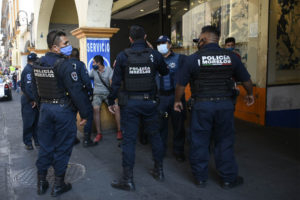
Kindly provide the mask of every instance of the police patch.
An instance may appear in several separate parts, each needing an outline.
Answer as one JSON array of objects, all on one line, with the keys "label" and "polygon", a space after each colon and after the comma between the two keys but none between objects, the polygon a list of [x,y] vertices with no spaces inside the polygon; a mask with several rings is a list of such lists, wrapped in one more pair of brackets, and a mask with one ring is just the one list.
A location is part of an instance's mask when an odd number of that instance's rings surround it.
[{"label": "police patch", "polygon": [[31,74],[27,74],[26,78],[27,76],[27,80],[31,81]]},{"label": "police patch", "polygon": [[72,72],[71,74],[71,78],[75,81],[79,80],[78,79],[77,73],[76,72]]},{"label": "police patch", "polygon": [[171,68],[172,69],[176,67],[176,64],[173,62],[169,64],[169,68]]}]

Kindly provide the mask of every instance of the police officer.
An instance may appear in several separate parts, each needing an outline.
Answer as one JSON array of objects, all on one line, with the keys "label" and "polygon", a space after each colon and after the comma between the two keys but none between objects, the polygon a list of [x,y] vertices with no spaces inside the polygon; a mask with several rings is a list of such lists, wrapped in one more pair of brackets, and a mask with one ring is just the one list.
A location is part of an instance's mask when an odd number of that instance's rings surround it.
[{"label": "police officer", "polygon": [[[160,133],[164,144],[164,148],[165,154],[167,150],[168,134],[168,121],[169,117],[171,117],[173,129],[173,153],[175,157],[178,162],[183,162],[185,159],[184,151],[185,135],[184,124],[185,114],[185,110],[181,112],[174,111],[174,100],[176,81],[176,74],[179,67],[182,67],[185,55],[175,54],[171,49],[172,45],[170,39],[166,36],[163,35],[158,38],[157,43],[157,49],[163,56],[165,61],[168,65],[169,70],[169,74],[163,76],[159,76],[159,98],[160,100],[159,109],[162,119],[160,122]],[[182,102],[185,108],[185,100],[183,95]]]},{"label": "police officer", "polygon": [[91,101],[93,94],[93,90],[89,76],[86,68],[84,63],[83,62],[79,60],[79,51],[77,48],[73,48],[72,51],[70,58],[70,61],[72,64],[77,73],[78,77],[78,81],[81,83],[85,96],[84,100],[89,112],[86,125],[84,127],[84,136],[83,147],[86,147],[93,146],[98,143],[95,143],[90,139],[92,130],[93,114],[93,108],[91,102]]},{"label": "police officer", "polygon": [[205,187],[208,177],[209,146],[211,136],[214,142],[214,155],[216,166],[222,181],[221,186],[226,189],[232,188],[243,183],[243,178],[238,175],[238,168],[234,154],[234,106],[232,100],[234,85],[233,77],[242,83],[247,92],[246,100],[248,107],[254,103],[254,98],[252,92],[252,83],[249,74],[237,56],[231,51],[220,48],[218,44],[220,33],[214,26],[204,26],[200,35],[198,46],[200,50],[187,58],[183,68],[180,69],[176,88],[174,109],[178,111],[182,109],[181,97],[184,92],[185,86],[190,80],[193,103],[191,115],[190,148],[190,161],[193,174],[199,187]]},{"label": "police officer", "polygon": [[37,136],[37,128],[39,112],[36,105],[37,105],[34,98],[32,91],[31,83],[32,79],[31,77],[32,71],[32,67],[38,56],[34,53],[30,53],[27,57],[27,64],[23,70],[21,74],[21,88],[22,92],[21,101],[21,108],[23,124],[23,141],[27,150],[33,150],[32,139],[33,138],[36,147],[39,147],[39,144]]},{"label": "police officer", "polygon": [[135,147],[139,124],[140,117],[143,118],[146,131],[150,136],[150,140],[152,144],[152,148],[154,163],[154,169],[150,172],[155,179],[163,181],[164,177],[163,170],[163,146],[159,131],[158,120],[159,120],[156,96],[156,87],[155,76],[158,71],[161,75],[165,75],[169,72],[161,54],[151,48],[147,48],[145,30],[141,27],[136,25],[130,26],[129,39],[131,43],[131,48],[126,49],[118,54],[112,80],[112,91],[109,96],[109,109],[113,114],[115,109],[114,101],[117,97],[120,86],[121,90],[118,100],[121,111],[121,125],[123,132],[123,140],[122,144],[123,158],[122,157],[123,174],[122,178],[111,183],[112,187],[125,190],[135,190],[135,186],[133,180],[133,170],[135,158]]},{"label": "police officer", "polygon": [[38,136],[40,145],[40,149],[36,163],[38,171],[38,184],[37,193],[40,195],[45,193],[49,185],[46,179],[48,168],[52,165],[55,172],[55,179],[51,194],[52,196],[56,196],[68,191],[72,188],[70,183],[65,183],[64,179],[68,163],[70,158],[75,137],[77,132],[76,121],[76,112],[78,109],[82,119],[80,125],[85,123],[88,116],[88,108],[84,100],[86,95],[83,92],[81,83],[78,80],[78,74],[74,69],[72,63],[64,57],[71,55],[72,48],[65,33],[60,31],[50,31],[47,36],[47,43],[50,51],[35,64],[33,68],[33,90],[36,98],[40,100],[40,112],[38,128]]}]

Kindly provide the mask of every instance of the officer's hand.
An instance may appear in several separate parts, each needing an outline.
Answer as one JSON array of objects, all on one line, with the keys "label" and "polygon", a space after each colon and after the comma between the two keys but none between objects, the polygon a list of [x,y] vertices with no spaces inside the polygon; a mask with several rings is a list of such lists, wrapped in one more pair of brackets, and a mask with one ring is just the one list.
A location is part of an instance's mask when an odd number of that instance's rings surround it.
[{"label": "officer's hand", "polygon": [[253,105],[255,101],[254,98],[254,96],[252,95],[246,95],[245,100],[246,105],[249,106]]},{"label": "officer's hand", "polygon": [[87,122],[87,119],[81,119],[80,123],[79,124],[80,126],[84,126]]},{"label": "officer's hand", "polygon": [[182,102],[178,101],[180,102],[175,102],[174,105],[174,109],[175,111],[180,112],[184,109],[183,108]]},{"label": "officer's hand", "polygon": [[115,114],[115,105],[112,105],[108,106],[109,111],[113,114]]},{"label": "officer's hand", "polygon": [[37,105],[38,104],[34,101],[31,102],[32,108],[35,108]]}]

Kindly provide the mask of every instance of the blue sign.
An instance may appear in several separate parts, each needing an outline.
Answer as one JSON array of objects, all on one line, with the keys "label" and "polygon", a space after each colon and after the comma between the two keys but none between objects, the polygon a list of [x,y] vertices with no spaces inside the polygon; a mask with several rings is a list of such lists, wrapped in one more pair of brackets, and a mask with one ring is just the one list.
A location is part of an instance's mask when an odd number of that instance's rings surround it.
[{"label": "blue sign", "polygon": [[102,56],[104,60],[104,64],[106,67],[110,67],[110,43],[109,38],[87,38],[87,68],[89,72],[92,68],[92,65],[94,56],[99,55],[101,55]]}]

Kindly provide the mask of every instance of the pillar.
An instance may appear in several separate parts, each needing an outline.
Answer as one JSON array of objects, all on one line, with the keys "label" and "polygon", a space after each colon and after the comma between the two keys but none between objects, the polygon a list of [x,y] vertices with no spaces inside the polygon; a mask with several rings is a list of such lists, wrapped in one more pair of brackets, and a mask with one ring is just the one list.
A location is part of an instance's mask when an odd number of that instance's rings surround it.
[{"label": "pillar", "polygon": [[[109,40],[114,34],[118,32],[119,28],[105,28],[85,27],[81,27],[71,31],[71,34],[79,39],[80,51],[80,58],[86,65],[89,72],[92,67],[92,60],[95,55],[100,55],[104,57],[106,67],[110,67],[110,44]],[[105,131],[109,130],[116,129],[116,124],[113,116],[108,110],[106,104],[102,104],[100,113],[101,125],[101,131]],[[82,126],[78,129],[82,131]]]}]

